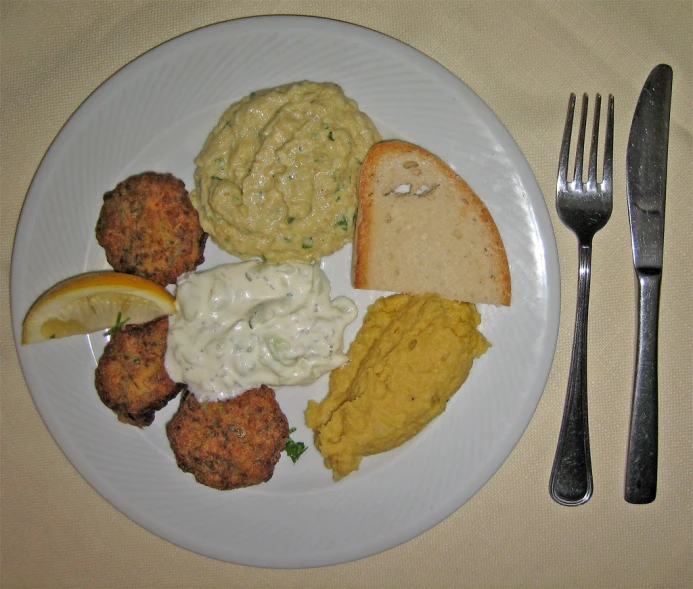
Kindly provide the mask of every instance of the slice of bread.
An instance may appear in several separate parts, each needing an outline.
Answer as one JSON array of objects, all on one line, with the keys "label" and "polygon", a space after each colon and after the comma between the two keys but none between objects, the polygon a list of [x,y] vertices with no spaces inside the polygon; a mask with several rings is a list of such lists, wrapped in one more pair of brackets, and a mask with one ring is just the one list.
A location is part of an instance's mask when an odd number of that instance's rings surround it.
[{"label": "slice of bread", "polygon": [[400,140],[390,140],[376,144],[369,151],[362,166],[358,187],[359,206],[354,241],[352,280],[354,288],[391,291],[412,294],[437,293],[445,298],[474,303],[511,305],[511,282],[506,252],[498,230],[487,208],[466,183],[440,159],[421,147]]}]

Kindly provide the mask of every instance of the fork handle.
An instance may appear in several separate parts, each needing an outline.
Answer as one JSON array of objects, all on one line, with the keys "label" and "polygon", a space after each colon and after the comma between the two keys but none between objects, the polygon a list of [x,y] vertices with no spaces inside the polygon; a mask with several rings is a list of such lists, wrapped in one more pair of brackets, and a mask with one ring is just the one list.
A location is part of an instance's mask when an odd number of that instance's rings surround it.
[{"label": "fork handle", "polygon": [[656,498],[658,455],[658,368],[657,364],[659,303],[661,280],[661,273],[652,274],[638,273],[639,310],[638,315],[638,332],[632,409],[626,472],[625,493],[625,500],[630,503],[639,504],[651,503]]},{"label": "fork handle", "polygon": [[568,506],[581,505],[588,501],[592,495],[593,487],[589,441],[587,401],[587,334],[591,265],[591,243],[579,243],[579,272],[574,336],[567,392],[560,434],[549,483],[549,491],[552,498],[559,504]]}]

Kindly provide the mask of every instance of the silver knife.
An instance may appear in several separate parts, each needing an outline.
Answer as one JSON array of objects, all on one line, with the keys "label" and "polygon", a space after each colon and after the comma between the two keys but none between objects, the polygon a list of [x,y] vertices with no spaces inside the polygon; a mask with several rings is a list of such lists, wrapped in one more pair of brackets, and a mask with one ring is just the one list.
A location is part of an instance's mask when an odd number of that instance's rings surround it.
[{"label": "silver knife", "polygon": [[663,262],[664,221],[670,112],[672,87],[672,68],[661,63],[652,70],[643,88],[636,107],[629,136],[626,159],[626,184],[634,263],[638,286],[639,307],[638,312],[638,327],[632,407],[625,486],[625,501],[641,505],[655,500],[657,487],[658,439],[658,373],[657,369],[659,301]]}]

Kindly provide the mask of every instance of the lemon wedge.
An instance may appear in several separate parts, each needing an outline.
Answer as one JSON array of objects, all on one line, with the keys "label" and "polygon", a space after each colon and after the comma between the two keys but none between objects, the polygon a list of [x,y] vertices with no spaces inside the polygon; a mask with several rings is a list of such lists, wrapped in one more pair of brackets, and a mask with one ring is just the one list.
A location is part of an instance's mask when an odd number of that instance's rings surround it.
[{"label": "lemon wedge", "polygon": [[84,334],[126,323],[143,323],[163,315],[175,313],[175,298],[163,287],[147,279],[128,274],[110,271],[103,271],[83,274],[63,281],[44,293],[31,307],[24,320],[22,328],[22,345],[79,334]]}]

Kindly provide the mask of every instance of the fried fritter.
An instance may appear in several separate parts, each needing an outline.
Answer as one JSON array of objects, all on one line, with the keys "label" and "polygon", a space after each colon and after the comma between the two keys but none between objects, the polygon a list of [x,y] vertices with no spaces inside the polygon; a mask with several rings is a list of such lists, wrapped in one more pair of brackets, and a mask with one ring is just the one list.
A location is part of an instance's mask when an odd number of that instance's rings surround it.
[{"label": "fried fritter", "polygon": [[198,214],[190,201],[184,183],[172,175],[153,172],[145,172],[126,179],[104,195],[102,208],[96,226],[96,239],[105,250],[108,262],[116,271],[139,275],[154,281],[164,286],[175,283],[181,273],[195,270],[204,260],[204,249],[207,237],[200,225]]},{"label": "fried fritter", "polygon": [[216,489],[227,490],[255,485],[268,481],[272,476],[289,434],[288,421],[276,401],[274,390],[263,385],[260,389],[252,389],[227,401],[207,402],[199,403],[193,394],[188,391],[183,395],[178,411],[166,427],[168,437],[180,470],[192,473],[199,483]]},{"label": "fried fritter", "polygon": [[164,363],[166,348],[168,324],[168,316],[163,316],[145,324],[135,325],[125,325],[113,334],[98,362],[95,379],[96,390],[103,403],[115,412],[120,421],[141,427],[150,425],[153,421],[155,412],[163,407],[186,387],[182,384],[173,382],[167,374]]}]

